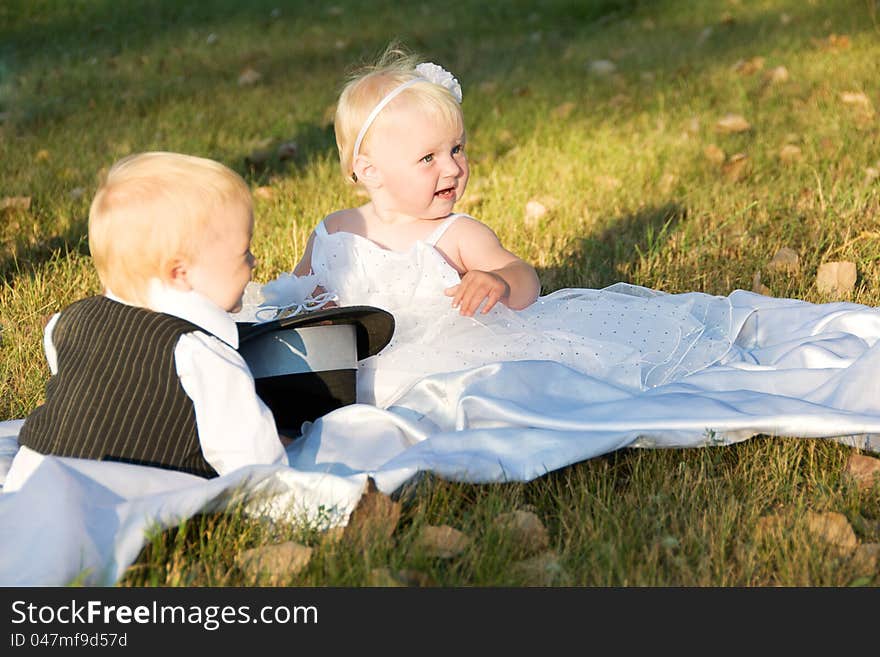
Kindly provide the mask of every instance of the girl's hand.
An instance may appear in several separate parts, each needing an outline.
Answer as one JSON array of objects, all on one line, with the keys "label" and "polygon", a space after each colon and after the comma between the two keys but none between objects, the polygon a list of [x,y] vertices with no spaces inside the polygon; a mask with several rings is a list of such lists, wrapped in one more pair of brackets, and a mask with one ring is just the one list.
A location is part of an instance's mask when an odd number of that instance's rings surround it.
[{"label": "girl's hand", "polygon": [[452,296],[452,308],[459,308],[460,314],[466,316],[472,316],[484,300],[486,301],[481,314],[487,314],[497,302],[508,297],[510,293],[510,288],[507,282],[499,275],[493,272],[470,270],[462,276],[461,283],[444,290],[445,296]]}]

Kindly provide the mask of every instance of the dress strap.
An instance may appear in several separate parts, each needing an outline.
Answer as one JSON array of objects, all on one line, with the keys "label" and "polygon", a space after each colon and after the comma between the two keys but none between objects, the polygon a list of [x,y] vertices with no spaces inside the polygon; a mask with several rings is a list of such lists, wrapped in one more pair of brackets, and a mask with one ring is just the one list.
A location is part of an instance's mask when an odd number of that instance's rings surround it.
[{"label": "dress strap", "polygon": [[441,223],[429,237],[424,242],[432,246],[436,246],[437,242],[441,239],[443,235],[446,231],[458,217],[458,214],[453,214]]},{"label": "dress strap", "polygon": [[324,219],[323,219],[315,226],[315,233],[325,237],[329,234],[326,227]]}]

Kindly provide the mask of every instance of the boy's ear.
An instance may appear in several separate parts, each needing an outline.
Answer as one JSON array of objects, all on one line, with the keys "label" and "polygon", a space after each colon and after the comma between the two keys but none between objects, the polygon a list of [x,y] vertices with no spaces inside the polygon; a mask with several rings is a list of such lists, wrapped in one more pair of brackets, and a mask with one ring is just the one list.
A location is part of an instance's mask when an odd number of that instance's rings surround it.
[{"label": "boy's ear", "polygon": [[368,156],[360,154],[355,158],[353,165],[353,170],[358,182],[362,182],[365,186],[373,188],[381,186],[381,175],[378,169],[373,165]]},{"label": "boy's ear", "polygon": [[183,259],[178,257],[166,261],[163,265],[161,275],[163,283],[171,288],[183,291],[190,291],[192,287],[188,279],[188,263]]}]

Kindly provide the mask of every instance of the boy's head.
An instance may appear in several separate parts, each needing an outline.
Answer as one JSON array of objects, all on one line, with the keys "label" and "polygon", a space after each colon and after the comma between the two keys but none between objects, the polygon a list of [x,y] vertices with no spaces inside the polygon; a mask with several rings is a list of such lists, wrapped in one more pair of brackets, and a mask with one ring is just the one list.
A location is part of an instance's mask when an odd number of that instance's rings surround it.
[{"label": "boy's head", "polygon": [[406,83],[415,80],[419,81],[401,90],[382,108],[369,125],[358,148],[358,153],[369,153],[370,140],[376,126],[394,120],[395,111],[416,111],[429,117],[442,128],[463,134],[464,122],[459,100],[445,87],[421,79],[415,69],[419,59],[392,46],[387,50],[376,64],[363,70],[350,79],[341,92],[337,105],[335,117],[335,133],[342,171],[345,178],[350,181],[356,181],[354,174],[355,144],[360,132],[369,119],[371,113],[390,94]]},{"label": "boy's head", "polygon": [[145,307],[151,307],[150,288],[154,280],[176,289],[198,291],[226,310],[237,309],[254,265],[249,249],[253,223],[251,194],[243,179],[224,165],[209,159],[168,152],[149,152],[129,156],[115,163],[94,197],[89,214],[89,247],[102,284],[120,298]]}]

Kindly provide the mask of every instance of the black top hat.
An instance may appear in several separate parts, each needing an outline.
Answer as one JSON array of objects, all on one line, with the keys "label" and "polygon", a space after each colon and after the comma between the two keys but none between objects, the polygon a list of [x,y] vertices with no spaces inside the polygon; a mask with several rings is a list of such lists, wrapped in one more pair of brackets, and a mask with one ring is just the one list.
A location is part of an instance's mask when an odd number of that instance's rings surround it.
[{"label": "black top hat", "polygon": [[279,429],[289,433],[297,433],[302,422],[312,420],[339,407],[356,402],[356,383],[357,361],[375,355],[389,343],[393,335],[395,324],[393,316],[387,311],[372,306],[343,306],[308,312],[259,323],[237,323],[239,335],[239,350],[252,371],[257,393],[272,411]]},{"label": "black top hat", "polygon": [[267,333],[283,329],[295,329],[330,324],[351,324],[355,326],[357,338],[357,359],[361,360],[377,353],[389,343],[393,335],[395,324],[393,315],[382,309],[370,306],[344,306],[323,309],[259,323],[238,323],[240,344],[254,339]]}]

